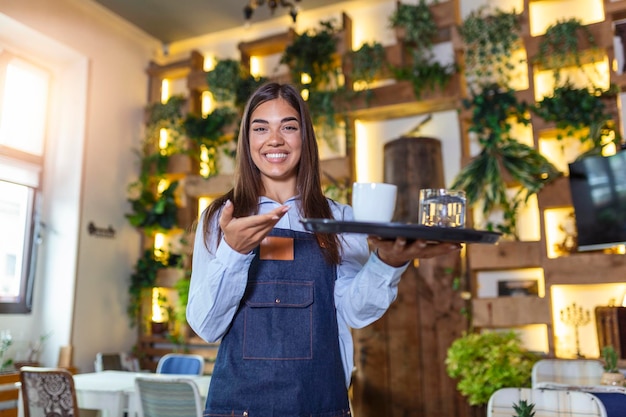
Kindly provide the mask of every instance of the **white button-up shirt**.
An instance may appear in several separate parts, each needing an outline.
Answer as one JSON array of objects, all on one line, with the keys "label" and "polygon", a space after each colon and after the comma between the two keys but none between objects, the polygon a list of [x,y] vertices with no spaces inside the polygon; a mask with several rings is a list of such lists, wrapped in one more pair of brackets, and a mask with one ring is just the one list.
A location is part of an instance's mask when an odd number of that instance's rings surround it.
[{"label": "white button-up shirt", "polygon": [[[208,342],[216,342],[223,337],[230,325],[246,289],[249,267],[254,257],[254,253],[242,254],[234,250],[222,239],[218,246],[217,236],[219,212],[211,221],[211,230],[216,231],[209,236],[207,249],[202,232],[204,219],[200,217],[195,238],[192,265],[192,274],[186,313],[188,323],[197,334]],[[350,328],[363,328],[380,318],[397,296],[397,287],[401,276],[408,266],[394,268],[384,263],[374,254],[370,253],[365,235],[347,233],[340,235],[341,249],[341,261],[337,268],[334,296],[337,313],[339,340],[346,383],[348,387],[354,363],[353,354],[353,342]],[[274,227],[298,231],[305,231],[298,206],[301,199],[294,197],[285,202],[291,208]],[[353,221],[353,212],[350,206],[330,201],[333,217],[338,220]],[[278,202],[262,197],[259,202],[259,214],[266,213],[279,206]]]}]

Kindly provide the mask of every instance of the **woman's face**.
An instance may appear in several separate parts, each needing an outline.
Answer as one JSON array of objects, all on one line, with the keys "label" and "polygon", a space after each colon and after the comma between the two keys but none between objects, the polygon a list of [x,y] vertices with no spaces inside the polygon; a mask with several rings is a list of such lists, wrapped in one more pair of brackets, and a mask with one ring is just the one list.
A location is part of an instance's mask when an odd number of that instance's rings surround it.
[{"label": "woman's face", "polygon": [[251,156],[254,163],[260,171],[264,182],[271,181],[282,182],[296,178],[297,168],[300,160],[302,148],[301,130],[299,113],[283,99],[277,98],[266,102],[260,105],[252,112],[249,135]]}]

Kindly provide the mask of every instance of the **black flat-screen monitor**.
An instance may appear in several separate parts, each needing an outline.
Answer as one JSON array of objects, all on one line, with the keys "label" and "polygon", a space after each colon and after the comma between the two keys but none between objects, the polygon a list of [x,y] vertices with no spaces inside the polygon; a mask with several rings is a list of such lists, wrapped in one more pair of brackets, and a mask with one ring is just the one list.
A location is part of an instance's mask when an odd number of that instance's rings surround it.
[{"label": "black flat-screen monitor", "polygon": [[599,250],[626,243],[626,151],[622,151],[607,157],[598,156],[586,157],[569,165],[570,176],[569,181],[575,215],[577,231],[577,245],[579,251]]}]

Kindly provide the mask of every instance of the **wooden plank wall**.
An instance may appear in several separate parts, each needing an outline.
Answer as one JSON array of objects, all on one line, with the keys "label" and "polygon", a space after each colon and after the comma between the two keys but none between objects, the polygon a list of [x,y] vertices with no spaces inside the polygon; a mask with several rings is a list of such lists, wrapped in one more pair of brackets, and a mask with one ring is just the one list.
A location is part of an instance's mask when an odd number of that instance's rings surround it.
[{"label": "wooden plank wall", "polygon": [[[465,303],[457,290],[453,289],[453,281],[462,274],[462,258],[459,253],[422,261],[409,267],[403,276],[399,286],[398,297],[383,318],[363,329],[355,330],[355,366],[352,402],[355,416],[362,417],[465,417],[482,414],[480,410],[470,407],[456,389],[456,382],[449,378],[445,370],[445,359],[448,347],[467,327],[467,321],[462,312]],[[385,145],[385,181],[399,186],[395,220],[415,222],[417,218],[419,188],[444,188],[440,140],[429,138],[400,138]]]}]

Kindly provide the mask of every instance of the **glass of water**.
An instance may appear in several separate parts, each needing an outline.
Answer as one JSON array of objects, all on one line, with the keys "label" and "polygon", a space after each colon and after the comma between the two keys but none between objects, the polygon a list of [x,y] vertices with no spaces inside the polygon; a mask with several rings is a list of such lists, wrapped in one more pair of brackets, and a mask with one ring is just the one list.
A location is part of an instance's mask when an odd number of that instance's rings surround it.
[{"label": "glass of water", "polygon": [[426,226],[451,227],[456,228],[465,227],[466,197],[464,192],[459,190],[443,189],[422,189],[420,192],[418,224]]}]

